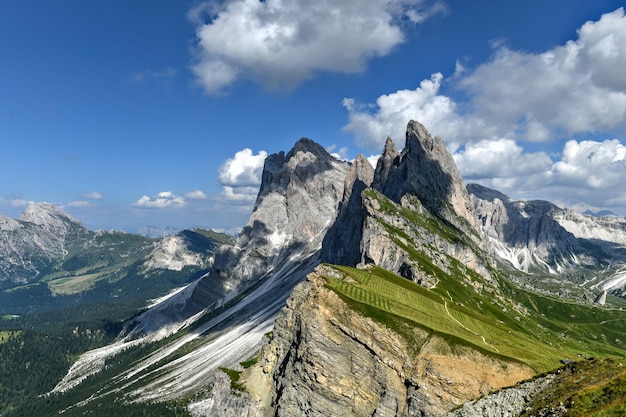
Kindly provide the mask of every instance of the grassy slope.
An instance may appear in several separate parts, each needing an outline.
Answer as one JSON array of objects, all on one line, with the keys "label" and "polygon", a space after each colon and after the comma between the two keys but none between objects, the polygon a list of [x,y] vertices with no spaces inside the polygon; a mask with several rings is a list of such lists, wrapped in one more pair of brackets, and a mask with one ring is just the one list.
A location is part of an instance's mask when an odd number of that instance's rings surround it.
[{"label": "grassy slope", "polygon": [[429,290],[394,274],[376,267],[366,270],[335,266],[348,278],[341,280],[328,277],[327,284],[355,309],[410,337],[400,322],[416,325],[443,336],[453,343],[469,345],[484,352],[524,363],[541,372],[554,369],[560,365],[560,360],[579,356],[624,356],[626,350],[626,311],[595,307],[566,302],[521,289],[510,282],[501,271],[491,270],[496,282],[487,280],[452,257],[447,256],[450,267],[446,273],[435,265],[426,252],[434,249],[422,243],[412,241],[411,237],[431,233],[450,243],[461,243],[470,248],[481,258],[480,250],[462,232],[426,213],[417,213],[395,204],[373,190],[367,190],[368,197],[377,199],[385,216],[398,216],[413,225],[413,230],[401,230],[379,218],[379,223],[384,227],[392,241],[401,247],[422,270],[438,279],[437,287]]}]

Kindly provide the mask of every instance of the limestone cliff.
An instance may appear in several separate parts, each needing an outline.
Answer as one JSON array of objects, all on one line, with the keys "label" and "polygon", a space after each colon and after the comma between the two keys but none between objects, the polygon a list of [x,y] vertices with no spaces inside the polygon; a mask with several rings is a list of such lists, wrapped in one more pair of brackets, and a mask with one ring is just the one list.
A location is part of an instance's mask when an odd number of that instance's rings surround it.
[{"label": "limestone cliff", "polygon": [[48,267],[54,261],[61,260],[72,245],[87,240],[90,236],[89,231],[79,222],[50,203],[38,203],[29,205],[19,219],[15,220],[5,216],[0,216],[0,288],[33,282],[42,270]]},{"label": "limestone cliff", "polygon": [[334,292],[326,287],[326,277],[345,279],[337,270],[326,266],[321,266],[295,289],[276,321],[271,341],[264,346],[257,365],[244,372],[242,380],[265,415],[286,416],[417,416],[432,417],[444,415],[448,410],[488,392],[514,383],[531,375],[532,371],[527,367],[485,355],[469,347],[451,346],[444,339],[418,327],[407,327],[409,333],[402,335],[352,309]]},{"label": "limestone cliff", "polygon": [[543,274],[548,273],[589,289],[594,292],[586,299],[591,300],[603,291],[609,291],[619,295],[626,292],[626,219],[613,216],[596,218],[560,208],[550,202],[537,200],[525,201],[514,201],[504,194],[477,184],[469,184],[467,187],[481,228],[488,241],[489,248],[492,253],[508,262],[515,268],[522,271]]},{"label": "limestone cliff", "polygon": [[[296,143],[291,151],[269,155],[265,162],[260,190],[251,217],[233,245],[224,245],[215,252],[213,265],[209,273],[178,294],[144,313],[142,332],[152,333],[161,332],[165,329],[175,329],[187,320],[199,313],[221,307],[244,291],[250,290],[279,271],[281,278],[285,276],[285,265],[296,265],[290,274],[296,277],[300,272],[298,265],[306,269],[318,262],[323,238],[337,215],[338,208],[344,194],[343,182],[351,165],[333,157],[321,146],[309,139],[303,138]],[[280,292],[296,284],[290,281]]]}]

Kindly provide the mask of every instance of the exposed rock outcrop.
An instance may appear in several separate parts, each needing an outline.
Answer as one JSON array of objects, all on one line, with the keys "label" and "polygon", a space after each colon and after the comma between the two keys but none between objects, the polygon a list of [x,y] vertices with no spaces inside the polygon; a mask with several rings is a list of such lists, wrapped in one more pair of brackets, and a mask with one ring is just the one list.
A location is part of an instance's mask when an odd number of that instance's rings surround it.
[{"label": "exposed rock outcrop", "polygon": [[[286,275],[298,276],[305,269],[309,270],[319,262],[323,238],[336,217],[339,205],[344,193],[344,181],[351,164],[337,160],[319,145],[309,139],[303,138],[286,154],[282,152],[268,156],[265,162],[260,190],[251,217],[233,245],[224,245],[215,252],[213,265],[209,273],[175,296],[145,312],[139,320],[136,329],[143,333],[168,334],[201,314],[223,307],[244,291],[251,291],[278,273],[277,280],[286,279],[275,296],[291,289],[295,283]],[[131,336],[138,331],[130,330]]]},{"label": "exposed rock outcrop", "polygon": [[374,170],[367,159],[363,155],[359,154],[353,163],[346,177],[344,187],[344,193],[338,214],[332,227],[324,238],[322,250],[322,259],[332,263],[346,265],[355,265],[361,261],[360,241],[362,237],[365,214],[362,208],[362,198],[361,193],[370,186],[374,178]]},{"label": "exposed rock outcrop", "polygon": [[[346,182],[346,196],[334,225],[324,242],[322,258],[324,262],[354,266],[360,263],[377,265],[428,287],[436,285],[437,277],[420,263],[420,259],[427,259],[442,270],[449,270],[449,261],[446,256],[454,257],[483,274],[490,275],[483,262],[476,256],[474,246],[482,245],[481,235],[477,232],[473,209],[459,173],[441,138],[433,138],[421,124],[413,121],[408,124],[406,136],[406,147],[399,153],[389,137],[373,175],[365,167],[370,165],[361,157],[356,160]],[[397,239],[400,234],[406,237],[401,242]]]},{"label": "exposed rock outcrop", "polygon": [[446,414],[445,417],[518,417],[525,411],[528,404],[555,380],[555,375],[549,373],[549,375],[508,388],[503,389],[493,394],[488,395],[477,400],[466,403],[460,408]]},{"label": "exposed rock outcrop", "polygon": [[196,285],[192,300],[195,309],[201,309],[225,296],[248,286],[276,268],[289,257],[296,256],[306,259],[318,256],[324,236],[336,217],[339,204],[344,194],[344,181],[350,165],[334,158],[318,144],[309,139],[303,138],[296,143],[291,151],[286,155],[282,152],[268,156],[263,170],[261,187],[251,217],[233,246],[224,246],[217,251],[211,273]]},{"label": "exposed rock outcrop", "polygon": [[526,272],[532,271],[563,272],[574,267],[582,266],[597,267],[606,256],[600,247],[590,251],[589,242],[585,247],[579,239],[569,232],[554,218],[564,211],[551,203],[544,201],[514,201],[500,192],[475,184],[468,184],[468,189],[472,197],[472,201],[483,231],[488,237],[492,251],[502,258],[508,261],[516,268]]},{"label": "exposed rock outcrop", "polygon": [[513,384],[519,380],[531,375],[531,370],[523,366],[489,357],[469,348],[456,347],[452,349],[444,340],[417,327],[411,328],[412,340],[408,341],[389,329],[351,309],[332,291],[325,287],[325,275],[341,279],[336,270],[322,265],[296,288],[276,321],[271,341],[262,350],[260,363],[244,372],[242,380],[262,407],[265,415],[286,416],[323,416],[340,415],[363,416],[441,416],[451,409],[490,390]]}]

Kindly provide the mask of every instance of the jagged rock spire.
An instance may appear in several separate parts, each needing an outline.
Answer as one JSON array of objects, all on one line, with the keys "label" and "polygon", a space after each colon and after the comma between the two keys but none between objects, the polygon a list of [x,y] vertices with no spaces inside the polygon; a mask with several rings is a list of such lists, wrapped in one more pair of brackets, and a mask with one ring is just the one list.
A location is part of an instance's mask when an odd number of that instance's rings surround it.
[{"label": "jagged rock spire", "polygon": [[356,265],[360,259],[360,242],[362,234],[364,212],[361,207],[362,203],[361,193],[372,184],[374,177],[374,170],[370,163],[363,155],[359,154],[351,166],[344,183],[344,192],[336,220],[323,241],[322,261],[327,262],[348,265]]},{"label": "jagged rock spire", "polygon": [[[378,162],[373,187],[382,192],[394,201],[399,202],[403,195],[410,193],[416,195],[424,205],[428,209],[440,217],[459,227],[465,221],[476,230],[476,221],[468,194],[463,184],[462,178],[451,155],[440,137],[433,137],[423,125],[416,121],[410,121],[407,126],[405,147],[399,155],[396,151],[392,141],[388,138],[383,154]],[[465,219],[460,222],[458,218]]]},{"label": "jagged rock spire", "polygon": [[385,183],[393,170],[399,163],[398,159],[400,155],[392,139],[388,137],[385,144],[382,154],[378,161],[374,175],[373,183],[375,188]]}]

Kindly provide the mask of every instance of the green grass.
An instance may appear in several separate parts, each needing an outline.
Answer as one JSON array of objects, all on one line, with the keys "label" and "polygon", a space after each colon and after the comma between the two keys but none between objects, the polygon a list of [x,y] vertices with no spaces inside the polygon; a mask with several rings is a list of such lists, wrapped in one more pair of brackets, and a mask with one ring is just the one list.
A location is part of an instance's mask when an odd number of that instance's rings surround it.
[{"label": "green grass", "polygon": [[231,389],[235,390],[236,391],[243,392],[247,391],[244,385],[238,382],[240,378],[242,372],[231,369],[230,368],[220,367],[219,370],[220,370],[228,375],[230,379],[231,383]]},{"label": "green grass", "polygon": [[568,409],[567,416],[574,417],[621,417],[626,415],[626,367],[624,363],[613,358],[598,360],[585,360],[572,363],[562,368],[556,377],[556,381],[531,402],[527,410],[523,416],[537,415],[540,410],[550,409],[562,403]]},{"label": "green grass", "polygon": [[[411,327],[416,327],[444,337],[449,343],[469,346],[491,355],[526,364],[539,372],[547,371],[558,367],[561,359],[583,355],[616,355],[624,353],[624,349],[607,342],[610,337],[626,337],[622,332],[612,328],[602,329],[604,337],[590,337],[588,333],[607,317],[619,315],[625,317],[622,312],[609,312],[578,305],[570,305],[528,293],[522,294],[529,300],[547,310],[559,311],[549,319],[540,316],[539,324],[536,318],[519,318],[519,313],[511,309],[508,314],[483,296],[455,281],[445,280],[435,292],[382,269],[375,267],[365,270],[339,266],[332,267],[344,274],[344,279],[327,277],[327,286],[338,294],[354,309],[380,322],[403,336],[407,341],[411,336]],[[475,304],[483,306],[483,310],[469,309],[466,304]],[[579,317],[581,321],[572,322],[572,316]],[[618,328],[624,329],[624,325],[619,323]]]}]

